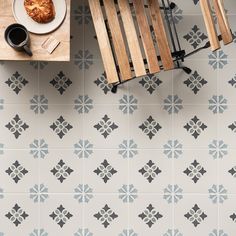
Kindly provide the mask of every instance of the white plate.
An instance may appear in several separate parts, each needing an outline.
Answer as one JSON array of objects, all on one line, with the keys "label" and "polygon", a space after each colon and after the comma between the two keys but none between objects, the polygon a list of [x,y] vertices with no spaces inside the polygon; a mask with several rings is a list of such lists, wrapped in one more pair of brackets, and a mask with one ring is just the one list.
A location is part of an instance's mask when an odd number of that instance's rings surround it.
[{"label": "white plate", "polygon": [[24,7],[24,0],[13,0],[13,6],[12,4],[13,14],[14,16],[16,21],[21,24],[25,26],[29,32],[37,34],[45,34],[51,32],[59,27],[63,21],[66,15],[66,8],[67,8],[65,0],[53,0],[54,5],[56,14],[54,19],[51,22],[43,24],[38,23],[29,17]]}]

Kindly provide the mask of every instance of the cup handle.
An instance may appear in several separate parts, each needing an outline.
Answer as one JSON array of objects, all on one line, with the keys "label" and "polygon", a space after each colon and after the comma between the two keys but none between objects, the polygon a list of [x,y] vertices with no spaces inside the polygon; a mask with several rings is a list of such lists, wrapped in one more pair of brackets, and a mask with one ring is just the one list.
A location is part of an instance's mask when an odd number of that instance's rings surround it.
[{"label": "cup handle", "polygon": [[34,55],[33,54],[29,47],[26,45],[24,46],[23,47],[26,53],[30,56]]}]

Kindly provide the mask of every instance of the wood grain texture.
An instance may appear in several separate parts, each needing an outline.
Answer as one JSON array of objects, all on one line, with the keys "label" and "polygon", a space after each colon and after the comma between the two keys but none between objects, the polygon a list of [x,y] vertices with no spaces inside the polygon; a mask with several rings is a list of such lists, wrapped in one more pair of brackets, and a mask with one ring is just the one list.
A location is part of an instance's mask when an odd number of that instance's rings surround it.
[{"label": "wood grain texture", "polygon": [[211,12],[210,3],[209,5],[209,0],[200,0],[200,4],[202,11],[206,27],[208,35],[211,45],[211,50],[214,51],[220,48],[220,45],[217,34],[214,22]]},{"label": "wood grain texture", "polygon": [[116,67],[109,39],[105,24],[104,18],[100,4],[100,0],[88,0],[89,4],[91,13],[93,20],[94,25],[97,36],[98,43],[100,48],[102,58],[106,74],[108,82],[109,83],[115,83],[119,81],[116,69]]},{"label": "wood grain texture", "polygon": [[112,40],[114,47],[117,59],[117,62],[119,66],[120,70],[121,78],[122,80],[126,80],[131,79],[132,75],[129,61],[128,56],[126,49],[125,43],[123,38],[122,33],[120,26],[118,17],[117,12],[114,1],[108,0],[103,0],[104,5],[108,22],[112,38]]},{"label": "wood grain texture", "polygon": [[230,29],[228,19],[226,15],[226,14],[222,0],[213,0],[213,4],[219,26],[220,31],[222,36],[222,39],[225,45],[231,43],[233,41],[233,37]]},{"label": "wood grain texture", "polygon": [[[16,22],[13,16],[12,11],[12,0],[0,0],[0,60],[27,60],[34,61],[32,60],[41,61],[70,61],[70,7],[71,3],[70,0],[66,0],[67,4],[67,14],[65,20],[59,28],[53,32],[45,35],[38,35],[30,33],[31,45],[31,49],[33,53],[32,57],[27,56],[24,52],[18,52],[14,50],[5,42],[4,35],[5,30],[7,26]],[[41,47],[41,45],[49,36],[53,36],[58,39],[61,43],[51,55],[46,50]]]},{"label": "wood grain texture", "polygon": [[160,55],[164,69],[165,70],[169,70],[174,68],[174,64],[171,53],[164,25],[163,20],[161,14],[160,8],[158,0],[148,0],[148,1],[150,12],[152,22],[156,38]]},{"label": "wood grain texture", "polygon": [[135,8],[136,16],[140,32],[144,48],[148,65],[150,73],[155,73],[160,71],[160,68],[158,62],[157,56],[152,37],[150,28],[145,11],[144,5],[144,1],[142,0],[133,0],[134,8]]},{"label": "wood grain texture", "polygon": [[119,0],[118,3],[120,10],[121,17],[122,19],[125,32],[131,57],[133,63],[135,74],[138,77],[146,74],[146,72],[141,51],[139,43],[138,38],[134,24],[131,12],[130,10],[129,1],[125,0]]}]

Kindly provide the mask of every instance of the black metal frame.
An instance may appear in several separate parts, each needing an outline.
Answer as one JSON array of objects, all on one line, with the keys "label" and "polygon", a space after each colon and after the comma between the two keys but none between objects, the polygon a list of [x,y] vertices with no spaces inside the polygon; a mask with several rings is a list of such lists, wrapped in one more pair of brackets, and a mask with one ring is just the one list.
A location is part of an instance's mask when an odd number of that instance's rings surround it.
[{"label": "black metal frame", "polygon": [[[170,2],[170,0],[161,0],[162,4],[163,5],[159,8],[163,11],[170,38],[171,45],[172,49],[172,52],[171,52],[173,60],[175,64],[175,68],[173,69],[182,69],[185,73],[189,74],[193,71],[190,68],[183,65],[184,59],[202,50],[210,47],[210,42],[208,41],[205,45],[186,54],[185,50],[182,49],[180,44],[179,37],[177,32],[176,25],[174,20],[173,11],[176,6],[175,2]],[[116,94],[118,86],[127,82],[133,79],[137,78],[138,77],[134,77],[128,80],[121,80],[119,71],[119,67],[116,62],[116,67],[119,80],[119,82],[113,84],[111,91]],[[112,50],[113,56],[115,56],[115,53],[113,47],[112,38],[109,34],[109,38]],[[105,20],[107,31],[108,32],[109,32],[109,28],[107,20]],[[132,62],[130,62],[130,66],[132,71],[134,70]],[[158,61],[161,61],[161,57],[157,55]],[[144,59],[144,64],[147,65],[147,61],[148,60]],[[220,34],[218,37],[221,42],[222,38]],[[104,1],[100,0],[101,5],[103,6],[103,2]],[[163,65],[160,65],[160,68],[163,69]],[[117,4],[117,0],[114,0],[116,4]],[[132,2],[129,6],[133,6]],[[119,10],[116,14],[120,14]],[[146,9],[149,6],[145,5]],[[147,68],[147,73],[149,73],[149,71]]]}]

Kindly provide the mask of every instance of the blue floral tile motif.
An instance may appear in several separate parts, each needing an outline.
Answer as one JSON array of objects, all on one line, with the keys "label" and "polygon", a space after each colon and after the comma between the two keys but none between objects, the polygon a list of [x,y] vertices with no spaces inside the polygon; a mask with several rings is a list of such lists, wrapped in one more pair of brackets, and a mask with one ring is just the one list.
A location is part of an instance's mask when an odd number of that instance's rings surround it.
[{"label": "blue floral tile motif", "polygon": [[93,147],[94,145],[88,140],[79,140],[79,142],[75,144],[74,145],[74,154],[76,155],[80,158],[89,158],[91,154],[92,156],[93,151]]},{"label": "blue floral tile motif", "polygon": [[29,126],[22,120],[21,119],[17,113],[14,118],[6,125],[5,126],[15,137],[17,140],[21,134],[29,128]]},{"label": "blue floral tile motif", "polygon": [[197,94],[206,83],[207,85],[207,81],[203,78],[201,77],[197,71],[194,71],[187,80],[184,81],[184,84],[192,90],[194,94]]},{"label": "blue floral tile motif", "polygon": [[48,64],[48,62],[42,61],[38,62],[36,61],[31,61],[30,64],[33,68],[37,70],[38,69],[43,70]]},{"label": "blue floral tile motif", "polygon": [[3,110],[4,108],[4,99],[0,98],[0,110]]},{"label": "blue floral tile motif", "polygon": [[140,214],[137,216],[139,217],[147,224],[150,229],[159,219],[163,217],[163,215],[158,212],[152,205],[153,204],[149,204],[145,210]]},{"label": "blue floral tile motif", "polygon": [[177,185],[171,185],[169,184],[164,190],[163,198],[170,204],[171,203],[178,203],[183,197],[183,189],[181,188]]},{"label": "blue floral tile motif", "polygon": [[75,192],[74,197],[79,203],[88,203],[93,197],[93,189],[88,186],[90,185],[86,184],[79,184],[78,187],[75,188],[74,191]]},{"label": "blue floral tile motif", "polygon": [[108,83],[105,72],[101,75],[101,76],[94,81],[94,83],[105,93],[103,94],[108,94],[108,92],[110,92],[112,88],[112,85],[108,84]]},{"label": "blue floral tile motif", "polygon": [[4,144],[0,143],[0,155],[3,155],[4,153]]},{"label": "blue floral tile motif", "polygon": [[223,69],[224,67],[224,66],[228,64],[228,55],[227,55],[222,51],[224,50],[217,50],[219,51],[215,51],[208,55],[209,61],[209,65],[211,65],[214,70],[219,69]]},{"label": "blue floral tile motif", "polygon": [[178,97],[178,95],[173,95],[175,96],[170,95],[165,99],[164,100],[164,110],[165,110],[170,114],[177,113],[175,114],[179,113],[179,111],[183,109],[183,105],[182,104],[183,100]]},{"label": "blue floral tile motif", "polygon": [[168,229],[166,233],[162,235],[165,236],[183,236],[183,234],[178,231],[180,230],[176,229],[171,230],[173,229]]},{"label": "blue floral tile motif", "polygon": [[4,197],[4,192],[2,188],[0,188],[0,199],[3,199]]},{"label": "blue floral tile motif", "polygon": [[133,231],[135,230],[131,229],[124,229],[126,230],[122,230],[124,231],[117,236],[138,236],[138,234]]},{"label": "blue floral tile motif", "polygon": [[101,134],[105,139],[116,129],[118,128],[118,125],[117,125],[112,121],[111,120],[107,115],[103,115],[105,116],[95,125],[94,124],[94,128],[96,128]]},{"label": "blue floral tile motif", "polygon": [[209,111],[210,109],[213,113],[214,114],[220,113],[220,114],[224,113],[224,111],[228,108],[227,104],[227,100],[223,95],[217,96],[218,95],[213,95],[211,99],[209,99]]},{"label": "blue floral tile motif", "polygon": [[66,224],[71,217],[73,217],[73,215],[61,205],[58,208],[49,215],[61,228]]},{"label": "blue floral tile motif", "polygon": [[114,220],[119,216],[106,204],[98,213],[94,214],[94,217],[101,222],[104,227],[107,228],[112,222]]},{"label": "blue floral tile motif", "polygon": [[73,235],[76,236],[93,236],[93,233],[90,232],[89,229],[85,228],[87,229],[83,229],[82,228],[78,229],[78,231]]},{"label": "blue floral tile motif", "polygon": [[5,215],[16,227],[20,225],[29,215],[17,204],[15,204],[13,208]]},{"label": "blue floral tile motif", "polygon": [[69,131],[70,130],[74,127],[66,121],[63,117],[64,116],[60,116],[50,127],[59,137],[61,140]]},{"label": "blue floral tile motif", "polygon": [[224,187],[223,185],[215,185],[215,184],[209,189],[208,190],[209,194],[209,198],[213,201],[211,202],[215,204],[218,203],[224,203],[224,201],[228,199],[227,195],[227,191]]},{"label": "blue floral tile motif", "polygon": [[196,140],[200,134],[207,128],[207,124],[206,126],[197,116],[194,116],[184,127]]},{"label": "blue floral tile motif", "polygon": [[60,182],[61,183],[62,183],[75,171],[69,167],[63,160],[60,160],[57,164],[52,170],[51,168],[51,172]]},{"label": "blue floral tile motif", "polygon": [[153,94],[154,91],[159,87],[162,82],[159,78],[157,74],[151,75],[152,74],[144,76],[143,76],[139,82],[142,86],[149,94]]},{"label": "blue floral tile motif", "polygon": [[44,139],[35,139],[29,146],[30,150],[30,154],[35,158],[42,158],[42,159],[49,153],[48,150],[48,145],[45,141]]},{"label": "blue floral tile motif", "polygon": [[41,202],[41,203],[45,202],[45,201],[48,197],[48,188],[43,184],[37,185],[39,184],[35,184],[32,188],[31,187],[29,191],[30,193],[30,197],[34,202],[35,203]]},{"label": "blue floral tile motif", "polygon": [[219,230],[215,229],[208,235],[211,236],[230,236],[226,233],[221,229]]},{"label": "blue floral tile motif", "polygon": [[199,207],[196,203],[184,216],[195,226],[193,227],[197,227],[200,223],[202,223],[207,216]]},{"label": "blue floral tile motif", "polygon": [[152,116],[149,116],[146,121],[143,122],[139,127],[143,132],[145,134],[149,137],[150,140],[156,135],[161,128],[162,128],[158,122],[154,120]]},{"label": "blue floral tile motif", "polygon": [[219,158],[220,159],[221,159],[226,155],[228,154],[228,145],[223,142],[225,141],[221,140],[213,140],[208,146],[209,150],[209,154],[215,159]]},{"label": "blue floral tile motif", "polygon": [[29,83],[17,70],[7,81],[4,82],[18,95],[21,90]]},{"label": "blue floral tile motif", "polygon": [[198,160],[194,160],[183,172],[185,174],[190,178],[192,179],[192,181],[196,184],[200,179],[206,172],[206,171],[202,165],[198,162],[196,161]]},{"label": "blue floral tile motif", "polygon": [[30,101],[30,109],[36,113],[34,114],[44,114],[48,108],[48,99],[43,95],[34,95],[34,96]]},{"label": "blue floral tile motif", "polygon": [[123,140],[123,141],[119,146],[119,151],[118,153],[124,158],[131,158],[135,157],[138,153],[137,147],[138,148],[137,144],[135,143],[133,139],[129,139],[131,140]]},{"label": "blue floral tile motif", "polygon": [[48,236],[48,233],[43,229],[34,229],[32,233],[29,234],[29,236]]},{"label": "blue floral tile motif", "polygon": [[188,34],[184,35],[183,38],[186,39],[189,44],[195,49],[206,39],[208,38],[205,34],[201,32],[201,31],[197,25],[194,25],[191,30],[191,31],[188,32]]},{"label": "blue floral tile motif", "polygon": [[80,114],[89,113],[93,108],[93,100],[87,95],[79,95],[77,99],[74,100],[74,105],[75,103],[74,109]]},{"label": "blue floral tile motif", "polygon": [[77,54],[75,54],[74,59],[75,66],[76,64],[82,71],[82,69],[86,69],[86,70],[90,68],[91,65],[93,65],[93,56],[90,52],[89,50],[79,50]]},{"label": "blue floral tile motif", "polygon": [[177,140],[168,140],[166,144],[163,145],[163,149],[164,149],[163,153],[169,158],[173,158],[177,159],[177,158],[181,157],[181,156],[183,153],[183,145]]},{"label": "blue floral tile motif", "polygon": [[119,108],[123,113],[124,114],[133,114],[135,110],[137,110],[138,109],[137,102],[138,104],[138,100],[132,95],[128,96],[129,95],[124,95],[122,99],[119,100]]},{"label": "blue floral tile motif", "polygon": [[134,201],[138,196],[138,190],[133,186],[135,185],[131,184],[129,185],[124,185],[118,190],[119,194],[119,198],[125,203],[130,203],[134,202]]},{"label": "blue floral tile motif", "polygon": [[144,178],[146,178],[149,183],[150,183],[162,172],[158,166],[151,160],[149,160],[149,162],[144,165],[138,172],[142,174]]},{"label": "blue floral tile motif", "polygon": [[106,183],[111,179],[113,175],[117,173],[117,171],[111,166],[113,165],[110,165],[106,159],[94,170],[94,173],[98,175],[104,182],[105,183]]},{"label": "blue floral tile motif", "polygon": [[[183,10],[181,9],[176,5],[177,6],[173,9],[172,10],[172,14],[174,23],[177,24],[183,19]],[[169,10],[168,12],[168,16],[171,22],[172,22],[171,12]]]},{"label": "blue floral tile motif", "polygon": [[79,25],[85,24],[89,24],[92,20],[92,19],[89,7],[87,6],[85,6],[81,5],[77,7],[73,12],[75,20],[77,21]]}]

